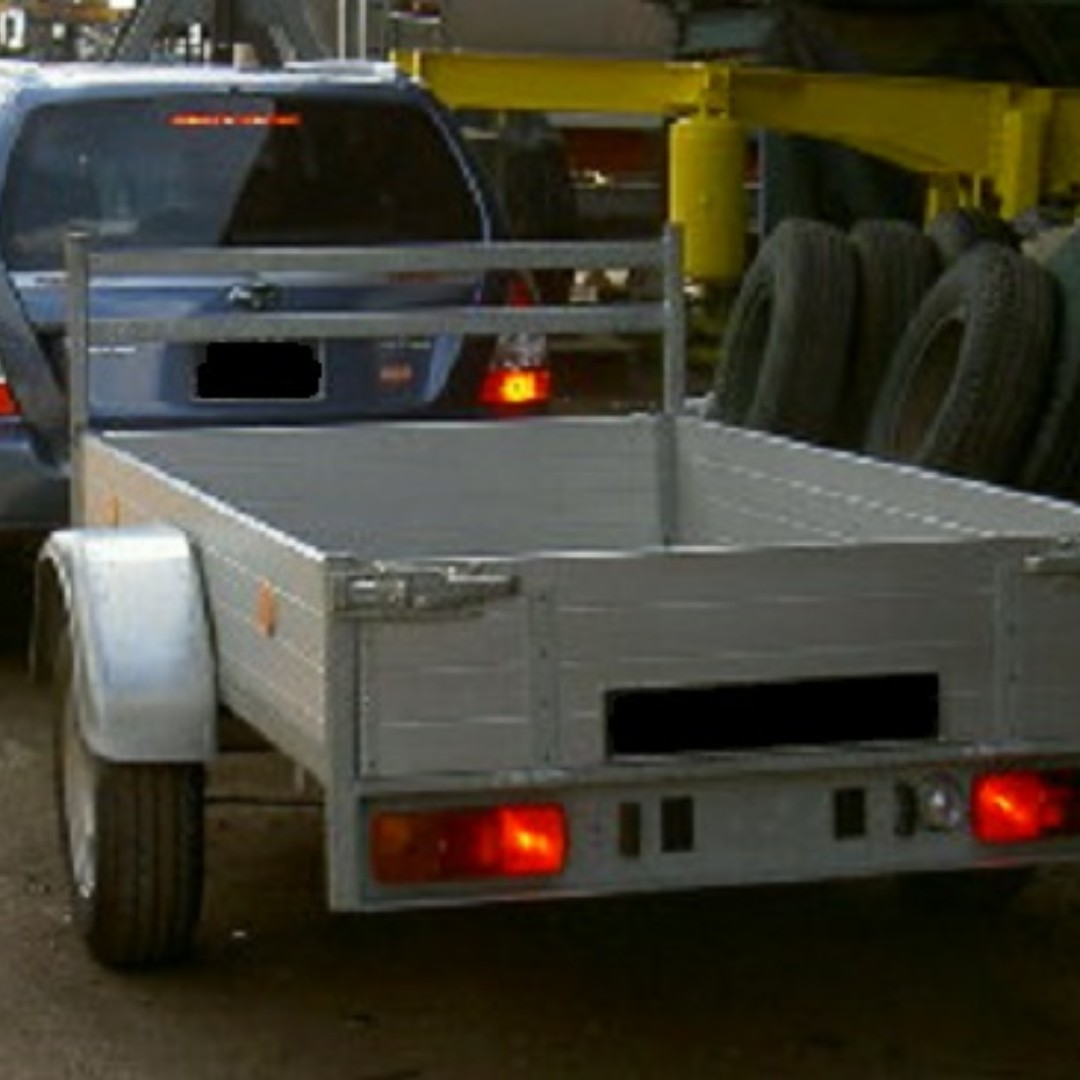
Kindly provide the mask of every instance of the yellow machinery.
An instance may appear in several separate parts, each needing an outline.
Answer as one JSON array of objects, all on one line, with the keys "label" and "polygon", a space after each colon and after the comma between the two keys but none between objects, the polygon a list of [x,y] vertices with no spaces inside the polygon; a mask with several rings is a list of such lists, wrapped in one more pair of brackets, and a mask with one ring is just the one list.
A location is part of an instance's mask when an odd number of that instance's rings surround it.
[{"label": "yellow machinery", "polygon": [[19,0],[19,2],[0,2],[0,47],[6,55],[33,55],[45,58],[71,58],[79,54],[75,44],[77,38],[98,37],[119,26],[128,13],[113,6],[106,0]]},{"label": "yellow machinery", "polygon": [[105,0],[40,0],[23,0],[19,2],[0,3],[0,14],[20,14],[31,20],[68,25],[110,25],[123,19],[127,13],[112,6]]},{"label": "yellow machinery", "polygon": [[745,189],[746,133],[757,128],[834,140],[926,176],[928,215],[953,206],[989,206],[1010,218],[1052,196],[1074,197],[1080,193],[1080,90],[1062,90],[956,80],[829,74],[710,62],[663,62],[424,52],[395,53],[394,60],[454,108],[638,114],[669,117],[669,217],[685,227],[687,276],[706,282],[732,284],[742,274],[747,227]]}]

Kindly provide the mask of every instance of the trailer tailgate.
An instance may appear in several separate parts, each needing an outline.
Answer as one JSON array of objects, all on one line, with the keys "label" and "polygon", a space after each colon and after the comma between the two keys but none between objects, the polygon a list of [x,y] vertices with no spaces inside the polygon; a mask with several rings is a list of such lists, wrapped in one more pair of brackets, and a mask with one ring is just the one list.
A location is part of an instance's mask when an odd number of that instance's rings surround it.
[{"label": "trailer tailgate", "polygon": [[1025,557],[1040,547],[1031,540],[997,539],[767,549],[706,549],[543,557],[502,563],[502,571],[520,587],[449,617],[366,619],[359,634],[363,771],[372,777],[553,767],[578,768],[641,757],[696,757],[751,751],[848,745],[927,745],[1056,736],[1068,730],[1065,703],[1080,691],[1075,665],[1059,664],[1048,681],[1042,643],[1075,611],[1079,593],[1025,572]]}]

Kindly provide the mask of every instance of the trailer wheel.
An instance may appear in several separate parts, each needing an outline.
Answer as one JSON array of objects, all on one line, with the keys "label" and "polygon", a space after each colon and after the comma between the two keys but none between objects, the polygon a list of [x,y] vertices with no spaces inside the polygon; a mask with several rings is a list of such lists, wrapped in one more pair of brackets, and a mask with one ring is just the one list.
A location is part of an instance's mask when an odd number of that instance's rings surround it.
[{"label": "trailer wheel", "polygon": [[853,350],[839,417],[837,443],[848,448],[861,447],[873,405],[887,371],[891,356],[906,326],[939,273],[940,263],[935,245],[917,226],[902,220],[866,219],[856,223],[848,234],[857,256],[859,293],[856,311]]},{"label": "trailer wheel", "polygon": [[1013,481],[1048,389],[1054,332],[1054,293],[1048,274],[1034,262],[998,244],[983,244],[968,253],[936,282],[923,300],[899,342],[869,424],[865,447],[872,455],[998,482]]},{"label": "trailer wheel", "polygon": [[759,250],[742,283],[726,325],[708,415],[724,422],[821,442],[832,439],[847,361],[856,297],[856,259],[845,233],[824,222],[791,218],[780,223]]},{"label": "trailer wheel", "polygon": [[80,702],[74,690],[74,660],[69,633],[63,632],[58,643],[56,661],[55,772],[62,847],[71,889],[74,923],[94,956],[107,966],[119,968],[149,967],[177,961],[188,955],[200,913],[203,875],[203,766],[191,764],[120,764],[101,759],[89,748],[80,730]]},{"label": "trailer wheel", "polygon": [[1020,250],[1021,237],[1009,223],[994,214],[975,208],[955,208],[939,213],[926,227],[927,235],[938,250],[943,265],[947,268],[954,264],[965,254],[981,243],[987,241],[1000,244],[1014,250]]}]

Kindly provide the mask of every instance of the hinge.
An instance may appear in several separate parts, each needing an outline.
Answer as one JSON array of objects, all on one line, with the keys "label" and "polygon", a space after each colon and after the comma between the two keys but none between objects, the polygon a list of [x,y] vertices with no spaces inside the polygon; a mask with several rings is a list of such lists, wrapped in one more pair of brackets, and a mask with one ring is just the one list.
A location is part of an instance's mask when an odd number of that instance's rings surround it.
[{"label": "hinge", "polygon": [[422,567],[388,563],[376,563],[363,572],[342,577],[337,583],[334,610],[340,614],[372,619],[401,619],[420,618],[444,613],[478,614],[485,603],[517,594],[521,588],[518,576],[494,572],[485,567],[457,566]]}]

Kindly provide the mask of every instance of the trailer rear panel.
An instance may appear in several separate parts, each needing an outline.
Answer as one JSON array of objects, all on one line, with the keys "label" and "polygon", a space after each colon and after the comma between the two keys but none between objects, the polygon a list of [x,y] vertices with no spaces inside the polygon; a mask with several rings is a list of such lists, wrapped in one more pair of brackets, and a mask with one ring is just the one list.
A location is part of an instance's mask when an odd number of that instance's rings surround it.
[{"label": "trailer rear panel", "polygon": [[[327,788],[333,903],[343,908],[453,902],[476,898],[814,878],[1000,863],[1004,855],[973,840],[965,821],[974,776],[1010,762],[1077,763],[1080,672],[1068,650],[1080,605],[1070,546],[1080,512],[1062,504],[809,447],[688,417],[676,421],[643,416],[497,424],[414,424],[336,428],[108,434],[87,439],[87,513],[93,524],[171,521],[192,537],[199,554],[216,640],[222,702],[315,773]],[[565,812],[569,854],[561,874],[512,880],[380,882],[370,842],[382,817],[405,829],[410,814],[509,801]],[[964,827],[929,827],[924,802],[954,797]],[[1024,859],[1074,857],[1076,844],[1057,840],[1023,852]],[[663,506],[675,507],[671,539],[660,523]]]}]

